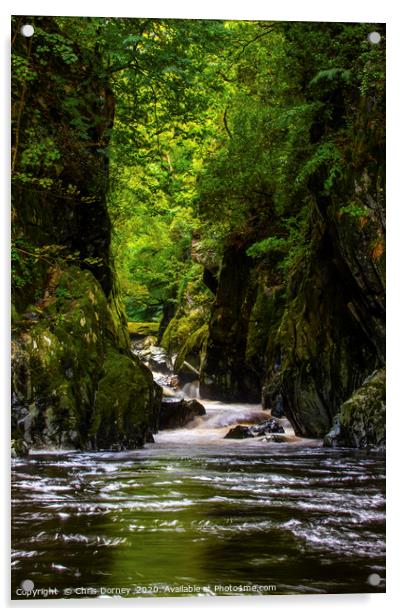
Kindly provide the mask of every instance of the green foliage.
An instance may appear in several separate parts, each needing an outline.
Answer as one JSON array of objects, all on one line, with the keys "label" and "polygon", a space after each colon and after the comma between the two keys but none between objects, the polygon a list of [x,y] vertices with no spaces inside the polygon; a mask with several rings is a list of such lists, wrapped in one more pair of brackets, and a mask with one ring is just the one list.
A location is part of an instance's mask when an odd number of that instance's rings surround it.
[{"label": "green foliage", "polygon": [[[116,105],[116,114],[110,152],[111,187],[109,205],[114,228],[113,253],[128,317],[132,320],[160,319],[164,305],[170,302],[176,303],[191,274],[192,265],[191,256],[193,237],[200,224],[194,205],[197,178],[215,138],[218,109],[217,95],[222,89],[222,80],[216,80],[216,70],[210,68],[216,60],[216,52],[228,37],[222,22],[198,22],[151,20],[135,20],[131,25],[130,34],[124,38],[122,52],[118,62],[125,68],[118,72],[112,68]],[[112,58],[112,67],[116,66],[118,59]]]},{"label": "green foliage", "polygon": [[337,68],[332,68],[330,69],[322,70],[317,73],[310,82],[308,86],[313,86],[319,83],[323,80],[335,81],[339,79],[345,82],[349,82],[351,78],[351,72],[349,69]]},{"label": "green foliage", "polygon": [[286,252],[287,246],[288,248],[288,243],[286,239],[275,236],[271,236],[253,244],[247,251],[248,256],[257,257],[265,254],[271,252]]},{"label": "green foliage", "polygon": [[339,214],[345,214],[353,218],[357,218],[364,217],[368,215],[369,211],[367,207],[363,206],[355,201],[353,201],[343,206],[339,210]]},{"label": "green foliage", "polygon": [[[384,109],[384,46],[370,44],[366,35],[374,29],[383,30],[372,24],[327,24],[279,23],[271,26],[261,23],[236,23],[231,28],[253,40],[230,67],[231,88],[229,92],[225,118],[226,138],[221,141],[199,177],[197,203],[201,219],[208,229],[219,227],[227,243],[239,238],[249,245],[248,255],[273,267],[285,278],[296,263],[309,251],[310,217],[315,208],[315,199],[321,195],[340,200],[351,162],[351,152],[361,153],[361,139],[374,138],[374,129],[380,133],[379,123]],[[372,120],[369,128],[358,125],[362,94],[374,105],[379,120]],[[362,207],[350,204],[340,208],[339,212],[357,217],[362,215]],[[377,118],[371,108],[371,118]],[[369,88],[368,73],[372,82]]]},{"label": "green foliage", "polygon": [[[257,264],[269,267],[283,283],[296,263],[309,252],[311,218],[318,196],[337,199],[337,203],[344,203],[345,172],[361,154],[368,139],[375,141],[381,133],[385,79],[384,44],[371,45],[366,35],[374,29],[384,33],[381,25],[372,24],[267,22],[59,17],[52,21],[35,17],[35,38],[13,48],[13,182],[23,189],[71,200],[78,207],[85,208],[96,201],[96,185],[85,195],[76,187],[78,168],[69,176],[62,165],[67,143],[78,160],[80,151],[102,153],[110,177],[108,206],[113,227],[112,254],[129,320],[159,322],[164,307],[191,303],[202,308],[202,318],[187,319],[187,333],[203,325],[211,297],[202,284],[203,265],[217,271],[225,245],[240,241]],[[48,248],[24,247],[15,242],[12,255],[14,286],[22,290],[40,260],[54,262],[55,254]],[[49,94],[31,105],[27,123],[25,104],[31,88],[42,72],[49,71]],[[59,248],[59,257],[91,268],[102,263],[95,257],[82,258]],[[339,214],[356,218],[364,215],[364,207],[352,201],[336,207]],[[47,115],[56,111],[62,118],[59,131],[49,129]],[[104,125],[108,112],[115,122]],[[93,76],[100,88],[93,90]],[[91,64],[91,78],[85,68]]]},{"label": "green foliage", "polygon": [[34,253],[28,255],[27,248],[31,251],[35,250],[35,247],[28,243],[28,244],[21,238],[11,242],[11,258],[12,282],[14,289],[21,289],[30,281],[35,261],[35,257]]}]

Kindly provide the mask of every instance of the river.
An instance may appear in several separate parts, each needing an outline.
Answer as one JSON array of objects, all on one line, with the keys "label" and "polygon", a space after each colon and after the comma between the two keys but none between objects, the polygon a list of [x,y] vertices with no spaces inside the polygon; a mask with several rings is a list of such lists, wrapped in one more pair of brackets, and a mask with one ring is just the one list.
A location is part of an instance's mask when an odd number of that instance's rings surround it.
[{"label": "river", "polygon": [[228,405],[206,402],[207,414],[186,428],[161,432],[141,450],[118,452],[35,452],[29,458],[13,460],[12,485],[12,594],[14,598],[121,596],[171,596],[198,595],[385,592],[385,465],[383,453],[323,449],[318,441],[293,438],[287,425],[290,443],[271,443],[260,439],[230,440],[223,438],[228,426],[240,418],[260,416],[261,408],[250,405]]}]

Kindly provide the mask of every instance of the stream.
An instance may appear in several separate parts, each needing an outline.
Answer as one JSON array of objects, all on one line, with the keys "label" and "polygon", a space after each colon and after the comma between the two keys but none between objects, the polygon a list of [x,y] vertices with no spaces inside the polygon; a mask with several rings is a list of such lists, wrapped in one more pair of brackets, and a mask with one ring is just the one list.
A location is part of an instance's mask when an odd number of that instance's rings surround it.
[{"label": "stream", "polygon": [[261,408],[256,405],[241,405],[204,401],[208,413],[183,429],[162,431],[141,450],[118,452],[34,452],[29,458],[13,460],[12,493],[13,512],[12,527],[12,594],[14,598],[123,596],[160,596],[317,593],[385,592],[385,464],[383,454],[349,450],[325,450],[319,441],[293,438],[287,443],[272,443],[259,439],[229,440],[222,437],[237,419],[261,417]]}]

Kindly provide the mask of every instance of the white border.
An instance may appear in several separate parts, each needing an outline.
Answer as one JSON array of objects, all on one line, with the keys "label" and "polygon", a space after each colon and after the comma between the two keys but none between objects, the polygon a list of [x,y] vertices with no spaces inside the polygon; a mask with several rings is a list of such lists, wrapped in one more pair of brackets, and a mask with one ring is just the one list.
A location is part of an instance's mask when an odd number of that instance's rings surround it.
[{"label": "white border", "polygon": [[28,609],[34,614],[39,614],[44,609],[64,609],[89,612],[101,609],[130,609],[140,613],[153,614],[163,610],[164,616],[190,609],[196,614],[226,610],[239,614],[248,609],[264,614],[272,610],[280,611],[281,616],[293,614],[339,616],[340,612],[378,616],[381,609],[390,610],[400,603],[399,591],[402,581],[401,555],[402,551],[401,540],[400,489],[401,483],[399,457],[400,441],[402,434],[402,409],[400,404],[401,366],[401,286],[400,281],[402,229],[402,168],[401,155],[402,75],[400,70],[402,55],[402,27],[401,10],[397,1],[339,0],[322,1],[304,0],[281,0],[277,2],[262,0],[204,0],[198,4],[177,0],[152,0],[130,1],[114,0],[110,4],[76,0],[66,2],[5,0],[1,7],[1,47],[3,58],[1,134],[7,136],[7,146],[1,150],[1,175],[3,183],[0,229],[1,297],[1,354],[0,381],[3,403],[0,408],[3,419],[2,486],[3,503],[9,503],[9,416],[8,412],[9,368],[8,346],[9,342],[9,236],[9,139],[10,131],[9,108],[9,14],[127,16],[286,20],[301,21],[346,21],[387,22],[387,143],[388,287],[387,293],[388,301],[387,321],[388,337],[387,370],[388,375],[387,532],[387,595],[278,596],[255,598],[242,597],[232,598],[114,600],[59,601],[9,602],[9,541],[8,534],[9,516],[7,507],[1,507],[1,529],[5,540],[2,544],[0,579],[0,595],[3,606],[17,614]]}]

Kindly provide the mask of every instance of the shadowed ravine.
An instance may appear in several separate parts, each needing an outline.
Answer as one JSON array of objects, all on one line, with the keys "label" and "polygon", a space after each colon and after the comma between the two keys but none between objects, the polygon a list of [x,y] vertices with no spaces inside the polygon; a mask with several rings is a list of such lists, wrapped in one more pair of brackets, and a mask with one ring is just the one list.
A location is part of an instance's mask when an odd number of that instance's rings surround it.
[{"label": "shadowed ravine", "polygon": [[[291,443],[274,444],[252,439],[238,441],[223,439],[228,424],[236,423],[235,417],[258,416],[261,412],[256,405],[226,405],[207,402],[207,414],[184,429],[160,432],[152,443],[137,451],[85,453],[69,452],[40,452],[14,462],[13,479],[13,593],[25,578],[32,580],[36,587],[56,587],[62,596],[91,596],[108,593],[117,594],[128,591],[110,589],[130,589],[131,596],[156,595],[186,595],[188,585],[192,594],[244,594],[244,586],[258,585],[258,593],[331,593],[384,591],[385,552],[384,535],[384,462],[382,454],[350,450],[324,450],[319,441],[296,439]],[[367,580],[373,572],[381,576],[380,584],[372,587]]]}]

